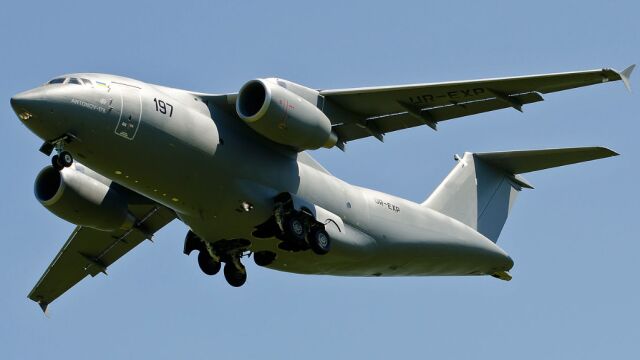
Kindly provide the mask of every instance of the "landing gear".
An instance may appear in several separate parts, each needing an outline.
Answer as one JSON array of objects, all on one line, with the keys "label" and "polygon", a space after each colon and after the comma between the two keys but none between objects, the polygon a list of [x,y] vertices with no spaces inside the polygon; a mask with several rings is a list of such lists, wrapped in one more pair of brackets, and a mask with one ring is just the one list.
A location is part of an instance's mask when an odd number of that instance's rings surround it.
[{"label": "landing gear", "polygon": [[198,263],[201,271],[207,275],[215,275],[220,271],[221,267],[221,263],[213,258],[205,251],[201,251],[198,256]]},{"label": "landing gear", "polygon": [[277,256],[276,253],[269,251],[258,251],[253,254],[254,262],[259,266],[268,266],[274,262]]},{"label": "landing gear", "polygon": [[330,238],[327,232],[323,228],[317,227],[316,228],[312,228],[310,232],[308,233],[307,240],[313,252],[319,255],[327,254],[330,250],[331,246]]},{"label": "landing gear", "polygon": [[53,168],[59,171],[63,169],[64,168],[63,164],[62,166],[58,160],[59,159],[59,155],[54,155],[51,159],[51,163],[53,167]]},{"label": "landing gear", "polygon": [[[208,275],[216,275],[220,270],[224,261],[224,277],[230,285],[234,287],[240,287],[246,282],[247,274],[245,267],[241,264],[241,259],[247,253],[250,243],[249,241],[244,239],[220,240],[213,243],[204,241],[191,231],[189,231],[186,236],[183,252],[188,255],[195,250],[199,251],[198,258],[198,264],[202,272]],[[265,257],[265,262],[267,262],[269,256]],[[275,259],[275,253],[274,256],[271,262]]]},{"label": "landing gear", "polygon": [[73,156],[66,151],[64,151],[57,155],[53,155],[51,159],[51,164],[53,168],[59,171],[67,167],[71,166],[72,163],[73,165]]},{"label": "landing gear", "polygon": [[74,135],[70,134],[66,134],[51,141],[46,142],[41,146],[40,151],[49,156],[55,149],[58,154],[53,156],[51,160],[54,168],[59,171],[66,167],[70,167],[74,160],[72,155],[68,151],[64,151],[64,146],[72,141],[77,139]]},{"label": "landing gear", "polygon": [[71,154],[70,153],[66,151],[62,151],[58,156],[58,162],[64,167],[69,167],[71,166],[73,162],[73,158]]},{"label": "landing gear", "polygon": [[324,255],[330,251],[331,245],[331,240],[323,224],[316,220],[312,212],[307,209],[298,210],[294,207],[291,195],[287,193],[284,193],[275,198],[274,215],[265,223],[258,226],[253,236],[260,237],[276,237],[282,241],[278,246],[281,250],[295,252],[311,249],[315,254]]},{"label": "landing gear", "polygon": [[287,239],[289,241],[296,244],[303,245],[305,240],[306,231],[305,226],[305,220],[302,215],[296,214],[292,214],[285,218],[283,225],[283,229],[284,235]]},{"label": "landing gear", "polygon": [[70,167],[73,163],[73,159],[72,155],[68,152],[64,151],[57,155],[54,155],[51,160],[52,161],[52,165],[55,169],[59,171],[65,168],[66,167]]},{"label": "landing gear", "polygon": [[224,274],[225,278],[229,285],[236,287],[240,287],[246,282],[247,276],[246,270],[244,266],[238,261],[236,265],[234,262],[226,262],[224,269]]}]

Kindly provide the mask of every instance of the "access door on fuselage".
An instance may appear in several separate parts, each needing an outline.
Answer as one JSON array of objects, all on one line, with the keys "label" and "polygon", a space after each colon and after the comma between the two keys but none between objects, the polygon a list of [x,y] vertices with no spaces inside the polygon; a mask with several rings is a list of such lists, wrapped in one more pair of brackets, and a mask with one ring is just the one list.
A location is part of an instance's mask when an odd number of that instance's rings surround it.
[{"label": "access door on fuselage", "polygon": [[120,108],[119,117],[115,131],[115,134],[130,140],[134,139],[140,124],[142,112],[142,105],[140,92],[140,88],[135,86],[122,83],[112,82],[112,88],[115,90],[114,99],[115,104],[120,103]]}]

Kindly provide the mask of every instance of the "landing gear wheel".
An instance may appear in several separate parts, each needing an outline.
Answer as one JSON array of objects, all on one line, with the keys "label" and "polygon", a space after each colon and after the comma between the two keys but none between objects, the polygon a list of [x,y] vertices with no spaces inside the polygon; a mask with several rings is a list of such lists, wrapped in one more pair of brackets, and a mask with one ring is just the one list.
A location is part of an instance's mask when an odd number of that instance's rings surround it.
[{"label": "landing gear wheel", "polygon": [[258,251],[253,254],[253,256],[255,263],[259,266],[267,266],[271,264],[275,261],[276,257],[276,254],[270,251]]},{"label": "landing gear wheel", "polygon": [[201,271],[207,275],[214,275],[218,273],[221,267],[221,263],[212,258],[208,253],[204,251],[200,251],[198,258],[198,263]]},{"label": "landing gear wheel", "polygon": [[294,215],[286,219],[283,225],[286,238],[292,242],[296,244],[304,244],[305,238],[305,225],[303,219],[299,216]]},{"label": "landing gear wheel", "polygon": [[73,162],[73,158],[71,154],[67,151],[63,151],[58,155],[57,162],[64,167],[69,167],[71,166]]},{"label": "landing gear wheel", "polygon": [[59,171],[63,169],[64,167],[59,161],[59,157],[58,155],[54,155],[51,159],[51,163],[54,169],[55,169]]},{"label": "landing gear wheel", "polygon": [[202,252],[203,251],[207,251],[206,247],[202,241],[193,231],[189,230],[185,238],[183,253],[189,256],[191,252],[195,250]]},{"label": "landing gear wheel", "polygon": [[331,242],[330,238],[328,234],[324,229],[320,228],[316,228],[311,230],[308,236],[308,241],[311,248],[313,252],[319,255],[323,255],[327,254],[330,250],[331,246]]},{"label": "landing gear wheel", "polygon": [[226,280],[231,286],[236,287],[240,287],[245,283],[247,278],[247,274],[244,266],[240,265],[240,268],[236,267],[233,263],[227,263],[224,267],[224,275]]}]

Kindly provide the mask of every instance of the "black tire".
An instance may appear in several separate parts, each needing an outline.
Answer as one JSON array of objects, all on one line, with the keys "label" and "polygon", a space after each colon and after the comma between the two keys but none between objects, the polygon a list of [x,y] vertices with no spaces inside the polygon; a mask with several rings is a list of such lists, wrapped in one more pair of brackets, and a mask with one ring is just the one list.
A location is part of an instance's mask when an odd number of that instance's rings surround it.
[{"label": "black tire", "polygon": [[311,248],[313,252],[319,255],[325,255],[330,251],[331,247],[331,240],[328,234],[324,229],[320,228],[315,228],[310,231],[307,239]]},{"label": "black tire", "polygon": [[274,252],[268,251],[260,251],[254,253],[253,256],[256,265],[261,266],[267,266],[273,263],[273,262],[276,258],[276,254]]},{"label": "black tire", "polygon": [[304,222],[302,217],[296,215],[292,215],[286,219],[283,225],[286,239],[296,244],[303,244],[305,240],[306,231]]},{"label": "black tire", "polygon": [[64,167],[59,161],[59,157],[58,155],[54,155],[51,159],[51,163],[54,169],[55,169],[59,171],[63,169]]},{"label": "black tire", "polygon": [[201,271],[207,275],[214,275],[218,273],[221,267],[221,263],[212,258],[208,253],[204,251],[200,251],[198,258],[198,263]]},{"label": "black tire", "polygon": [[224,269],[224,274],[225,278],[229,285],[236,287],[240,287],[245,283],[247,278],[247,274],[244,266],[241,266],[241,269],[236,268],[236,266],[231,263],[226,263]]},{"label": "black tire", "polygon": [[63,151],[59,154],[57,162],[64,167],[69,167],[72,165],[73,161],[73,157],[70,153],[66,151]]}]

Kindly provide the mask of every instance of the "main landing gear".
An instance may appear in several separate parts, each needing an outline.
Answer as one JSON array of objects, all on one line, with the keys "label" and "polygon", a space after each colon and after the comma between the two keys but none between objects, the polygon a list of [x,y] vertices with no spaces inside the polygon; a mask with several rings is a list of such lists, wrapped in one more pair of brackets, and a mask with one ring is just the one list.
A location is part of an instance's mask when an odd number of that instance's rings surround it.
[{"label": "main landing gear", "polygon": [[[284,193],[275,198],[274,214],[264,223],[256,227],[253,236],[259,238],[278,238],[281,242],[277,245],[281,250],[293,252],[310,250],[319,255],[326,255],[331,249],[331,239],[325,229],[325,225],[316,220],[312,213],[306,209],[296,210],[290,194]],[[246,269],[240,260],[251,255],[250,249],[251,241],[244,239],[219,240],[212,243],[201,239],[190,230],[185,237],[184,252],[187,256],[194,250],[199,251],[198,258],[198,264],[203,273],[210,275],[215,275],[220,271],[224,262],[223,274],[226,280],[232,287],[240,287],[246,282],[247,276]],[[258,251],[253,253],[254,262],[259,266],[269,266],[276,260],[277,254],[272,251]]]},{"label": "main landing gear", "polygon": [[[247,253],[250,242],[244,239],[222,240],[212,243],[205,242],[190,230],[185,239],[184,252],[187,256],[194,250],[199,250],[198,263],[202,272],[208,275],[214,275],[218,273],[222,267],[222,263],[225,263],[223,272],[226,280],[232,287],[240,287],[246,282],[247,276],[246,268],[241,262],[241,258]],[[264,255],[262,254],[261,260],[264,260]]]},{"label": "main landing gear", "polygon": [[303,251],[310,249],[315,253],[319,255],[325,255],[331,250],[331,240],[325,229],[324,225],[316,220],[310,211],[304,209],[301,211],[295,209],[290,195],[285,193],[278,196],[275,203],[274,214],[268,221],[258,226],[253,233],[254,237],[263,238],[275,237],[282,241],[278,246],[282,250],[294,252]]}]

